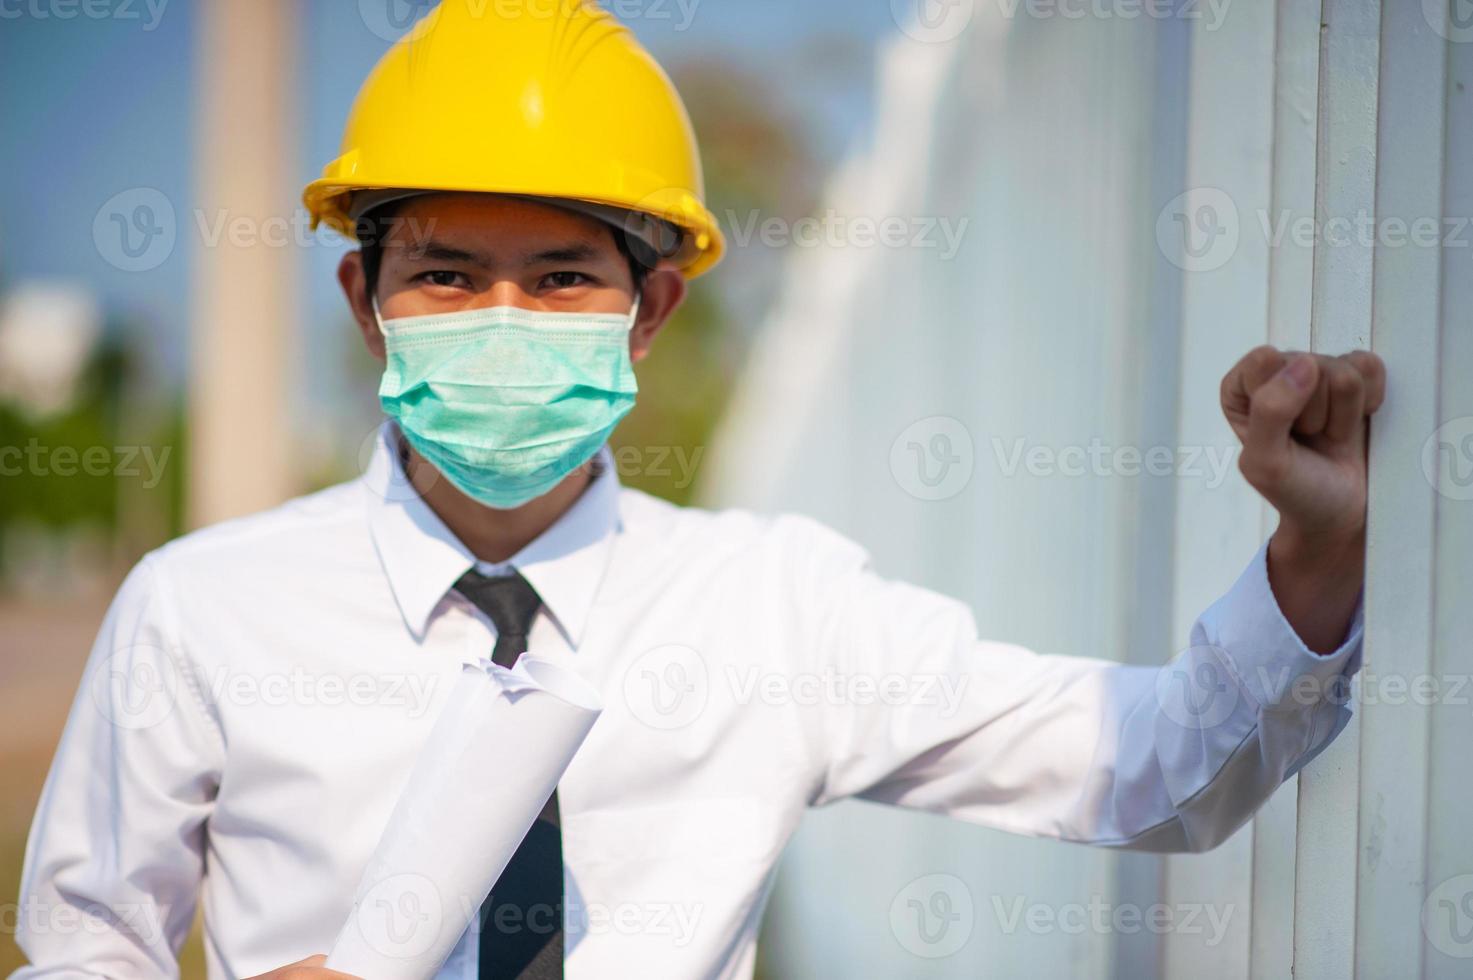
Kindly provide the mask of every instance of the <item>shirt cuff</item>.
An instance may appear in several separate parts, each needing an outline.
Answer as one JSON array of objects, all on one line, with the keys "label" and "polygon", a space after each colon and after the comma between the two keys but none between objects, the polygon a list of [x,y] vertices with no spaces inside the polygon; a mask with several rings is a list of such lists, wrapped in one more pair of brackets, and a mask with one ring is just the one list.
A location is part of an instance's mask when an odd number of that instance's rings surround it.
[{"label": "shirt cuff", "polygon": [[1210,645],[1224,652],[1242,687],[1264,710],[1310,709],[1344,692],[1338,691],[1359,668],[1363,635],[1363,596],[1358,600],[1347,637],[1335,651],[1322,655],[1308,649],[1285,618],[1272,592],[1267,573],[1267,543],[1263,544],[1233,587],[1210,607],[1199,619],[1192,642]]}]

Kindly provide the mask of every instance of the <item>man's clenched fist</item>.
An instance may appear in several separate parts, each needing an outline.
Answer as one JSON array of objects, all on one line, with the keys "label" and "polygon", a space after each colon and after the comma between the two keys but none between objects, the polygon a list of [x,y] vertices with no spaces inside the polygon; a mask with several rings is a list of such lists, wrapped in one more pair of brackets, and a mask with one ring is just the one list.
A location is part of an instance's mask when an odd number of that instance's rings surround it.
[{"label": "man's clenched fist", "polygon": [[1365,517],[1367,418],[1381,406],[1385,390],[1385,369],[1379,357],[1367,351],[1355,351],[1338,357],[1281,351],[1267,345],[1250,351],[1224,378],[1221,391],[1224,414],[1244,445],[1239,464],[1246,479],[1280,512],[1282,522],[1307,535],[1352,536],[1360,533]]},{"label": "man's clenched fist", "polygon": [[1229,371],[1221,385],[1222,409],[1243,445],[1239,466],[1247,481],[1275,507],[1281,518],[1269,549],[1270,579],[1282,610],[1310,649],[1323,652],[1338,646],[1352,615],[1363,577],[1367,476],[1366,455],[1369,417],[1381,406],[1386,390],[1385,366],[1379,357],[1365,350],[1334,356],[1280,351],[1265,345],[1250,352]]}]

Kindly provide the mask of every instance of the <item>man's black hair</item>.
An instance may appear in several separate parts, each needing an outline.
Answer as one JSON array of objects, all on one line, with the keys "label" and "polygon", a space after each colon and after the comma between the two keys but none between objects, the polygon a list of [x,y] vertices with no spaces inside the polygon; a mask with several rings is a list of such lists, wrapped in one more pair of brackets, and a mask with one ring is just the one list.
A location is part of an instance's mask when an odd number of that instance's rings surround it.
[{"label": "man's black hair", "polygon": [[[361,252],[367,293],[370,300],[374,295],[382,266],[384,243],[393,228],[393,221],[397,214],[399,201],[391,201],[372,209],[357,219],[355,229]],[[648,274],[659,260],[652,248],[642,239],[619,228],[609,226],[617,247],[628,263],[636,296],[642,293]]]}]

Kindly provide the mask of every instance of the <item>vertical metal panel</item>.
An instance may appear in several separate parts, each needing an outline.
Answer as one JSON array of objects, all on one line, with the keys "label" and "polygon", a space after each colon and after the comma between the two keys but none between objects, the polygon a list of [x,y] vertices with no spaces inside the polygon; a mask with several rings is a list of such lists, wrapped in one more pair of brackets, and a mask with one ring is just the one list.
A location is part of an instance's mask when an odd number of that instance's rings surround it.
[{"label": "vertical metal panel", "polygon": [[1293,937],[1294,859],[1296,845],[1297,783],[1292,779],[1275,793],[1254,819],[1250,921],[1250,960],[1249,975],[1257,980],[1286,977],[1292,972]]},{"label": "vertical metal panel", "polygon": [[[1318,121],[1316,224],[1319,234],[1314,260],[1312,339],[1314,350],[1336,352],[1369,345],[1374,247],[1351,233],[1335,238],[1341,222],[1375,214],[1375,157],[1380,3],[1375,0],[1324,0]],[[1295,901],[1295,976],[1304,980],[1351,977],[1355,936],[1359,723],[1358,715],[1332,745],[1300,774]]]},{"label": "vertical metal panel", "polygon": [[[1274,76],[1274,131],[1271,211],[1260,226],[1270,237],[1268,327],[1268,341],[1279,348],[1304,350],[1310,347],[1314,244],[1296,237],[1293,230],[1314,217],[1317,131],[1320,17],[1319,3],[1281,0],[1276,5]],[[1296,776],[1280,789],[1254,819],[1251,918],[1250,975],[1261,980],[1276,980],[1292,973],[1294,924],[1293,916],[1298,785]],[[1264,533],[1272,531],[1272,508],[1264,508]]]},{"label": "vertical metal panel", "polygon": [[1421,974],[1422,937],[1420,916],[1425,887],[1429,722],[1433,705],[1396,693],[1431,673],[1435,493],[1428,481],[1417,477],[1423,443],[1437,424],[1440,234],[1431,243],[1402,234],[1442,214],[1443,168],[1443,100],[1447,46],[1426,21],[1422,4],[1388,3],[1382,12],[1376,169],[1376,225],[1372,342],[1396,381],[1395,394],[1375,420],[1370,460],[1370,513],[1366,599],[1366,654],[1362,679],[1358,878],[1356,891],[1355,964],[1357,977],[1413,976]]},{"label": "vertical metal panel", "polygon": [[1320,30],[1320,3],[1297,0],[1278,0],[1274,44],[1274,130],[1271,210],[1267,222],[1272,244],[1269,266],[1270,285],[1268,314],[1270,343],[1305,350],[1310,344],[1314,250],[1313,241],[1305,242],[1292,231],[1314,217],[1315,209]]},{"label": "vertical metal panel", "polygon": [[[1156,30],[1152,86],[1155,96],[1149,127],[1150,158],[1144,195],[1150,206],[1138,217],[1148,253],[1134,318],[1143,325],[1133,350],[1122,361],[1122,370],[1135,372],[1126,383],[1139,392],[1138,425],[1140,446],[1178,446],[1182,272],[1153,240],[1156,215],[1185,188],[1189,98],[1188,85],[1192,33],[1189,21],[1179,17],[1162,20]],[[1157,665],[1178,642],[1174,633],[1174,537],[1178,481],[1173,474],[1142,473],[1137,480],[1134,518],[1128,539],[1133,563],[1127,573],[1135,585],[1126,645],[1128,661]],[[1155,854],[1123,853],[1117,858],[1116,887],[1121,906],[1145,909],[1161,899],[1166,858]],[[1160,938],[1147,931],[1123,932],[1116,937],[1112,976],[1134,980],[1154,980],[1161,975]]]},{"label": "vertical metal panel", "polygon": [[[1200,256],[1184,256],[1179,444],[1233,453],[1238,443],[1221,415],[1217,382],[1238,358],[1267,339],[1268,247],[1258,219],[1270,209],[1274,92],[1274,6],[1237,4],[1214,30],[1198,21],[1192,38],[1187,185],[1203,198],[1186,202],[1182,215],[1187,226],[1224,228],[1195,242]],[[1194,618],[1232,582],[1230,570],[1245,565],[1262,540],[1261,500],[1232,469],[1229,478],[1216,488],[1180,480],[1177,496],[1174,638],[1184,643]],[[1174,856],[1166,860],[1165,899],[1170,905],[1209,908],[1229,920],[1228,934],[1214,946],[1203,933],[1171,932],[1163,937],[1163,976],[1242,978],[1249,973],[1252,830],[1247,827],[1215,851],[1204,855]]]},{"label": "vertical metal panel", "polygon": [[1353,230],[1341,231],[1336,222],[1375,217],[1380,0],[1324,0],[1318,121],[1316,214],[1325,243],[1314,251],[1314,291],[1312,305],[1312,338],[1317,350],[1336,351],[1369,346],[1375,244]]},{"label": "vertical metal panel", "polygon": [[[1437,429],[1425,436],[1420,448],[1439,464],[1432,472],[1441,491],[1437,497],[1433,676],[1440,688],[1430,721],[1426,894],[1421,903],[1424,916],[1424,976],[1431,980],[1451,980],[1473,975],[1473,835],[1468,832],[1473,808],[1473,780],[1469,779],[1469,747],[1473,745],[1473,643],[1473,602],[1467,601],[1473,576],[1473,450],[1466,438],[1473,433],[1473,333],[1469,320],[1473,305],[1473,120],[1473,30],[1464,7],[1456,43],[1448,44],[1445,94],[1443,234],[1450,237],[1441,252],[1440,402]],[[1427,5],[1438,27],[1450,35],[1447,2]]]}]

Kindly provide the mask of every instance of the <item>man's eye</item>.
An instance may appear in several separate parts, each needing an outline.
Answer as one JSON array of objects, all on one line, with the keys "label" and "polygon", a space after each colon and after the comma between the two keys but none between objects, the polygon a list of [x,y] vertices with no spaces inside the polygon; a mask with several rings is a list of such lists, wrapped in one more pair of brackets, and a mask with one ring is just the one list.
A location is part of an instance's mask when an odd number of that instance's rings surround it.
[{"label": "man's eye", "polygon": [[462,284],[465,277],[460,273],[448,270],[432,270],[420,274],[417,278],[421,281],[434,286],[445,287],[452,287]]},{"label": "man's eye", "polygon": [[567,289],[581,285],[589,281],[587,277],[581,273],[570,271],[561,271],[549,274],[543,278],[543,284],[545,288],[554,289]]}]

